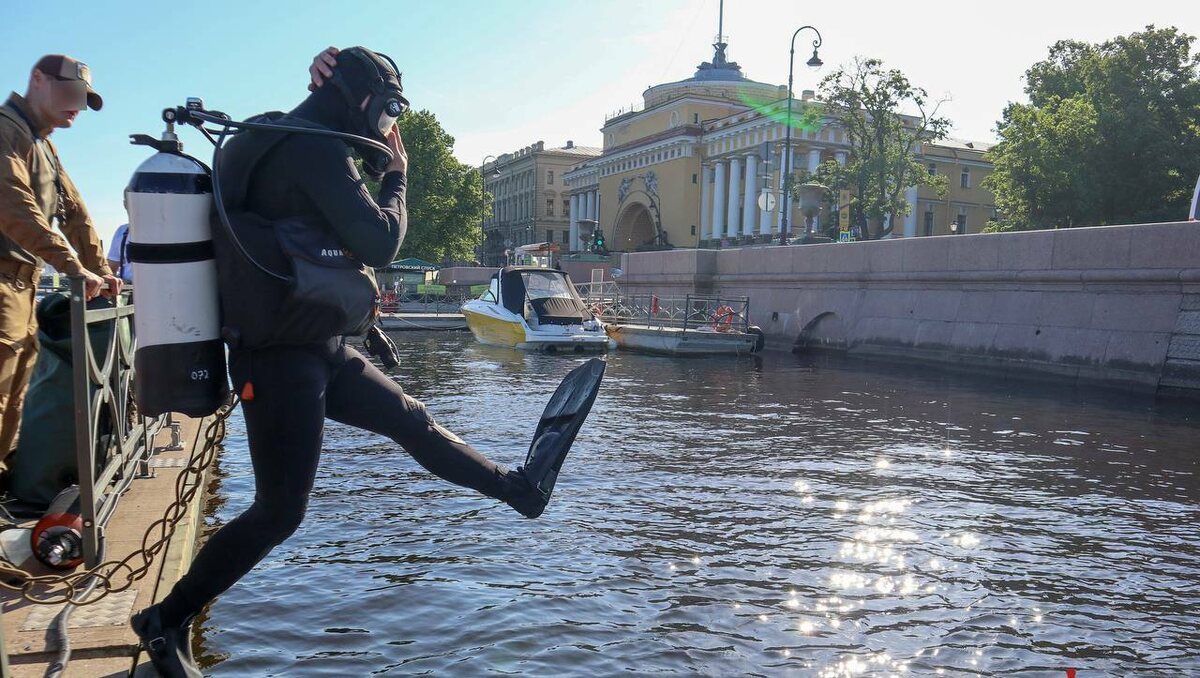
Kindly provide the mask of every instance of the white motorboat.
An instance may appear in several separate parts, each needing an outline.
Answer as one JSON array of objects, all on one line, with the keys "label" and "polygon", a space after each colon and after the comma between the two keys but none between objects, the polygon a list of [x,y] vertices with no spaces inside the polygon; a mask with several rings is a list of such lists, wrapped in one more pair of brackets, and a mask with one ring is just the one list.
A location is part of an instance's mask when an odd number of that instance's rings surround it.
[{"label": "white motorboat", "polygon": [[616,342],[609,338],[601,321],[582,301],[566,273],[556,269],[529,267],[506,267],[494,274],[486,291],[478,298],[465,303],[461,310],[469,328],[480,343],[516,348],[549,351],[604,351],[616,347]]}]

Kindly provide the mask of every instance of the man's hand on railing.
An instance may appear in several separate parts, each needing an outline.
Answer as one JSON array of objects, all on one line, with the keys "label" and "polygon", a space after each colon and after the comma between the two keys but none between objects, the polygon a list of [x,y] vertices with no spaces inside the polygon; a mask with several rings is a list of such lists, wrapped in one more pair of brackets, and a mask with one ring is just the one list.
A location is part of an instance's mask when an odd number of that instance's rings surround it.
[{"label": "man's hand on railing", "polygon": [[81,276],[84,280],[85,288],[85,301],[90,301],[102,295],[108,298],[113,298],[120,294],[123,286],[123,280],[111,274],[100,276],[88,271],[84,270]]},{"label": "man's hand on railing", "polygon": [[101,277],[89,271],[84,270],[81,277],[84,279],[85,295],[85,301],[90,301],[98,296],[105,284],[105,280]]},{"label": "man's hand on railing", "polygon": [[107,298],[114,298],[120,294],[124,284],[122,279],[112,274],[102,276],[102,280],[106,283],[106,287],[101,290],[101,294]]}]

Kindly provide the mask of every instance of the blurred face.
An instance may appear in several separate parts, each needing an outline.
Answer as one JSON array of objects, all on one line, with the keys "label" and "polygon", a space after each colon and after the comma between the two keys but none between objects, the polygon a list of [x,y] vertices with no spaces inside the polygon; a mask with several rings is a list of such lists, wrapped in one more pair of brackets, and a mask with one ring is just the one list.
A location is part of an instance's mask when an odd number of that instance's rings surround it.
[{"label": "blurred face", "polygon": [[35,69],[32,73],[27,100],[39,118],[46,124],[54,128],[67,128],[71,126],[78,115],[87,105],[87,84],[81,80],[59,79]]}]

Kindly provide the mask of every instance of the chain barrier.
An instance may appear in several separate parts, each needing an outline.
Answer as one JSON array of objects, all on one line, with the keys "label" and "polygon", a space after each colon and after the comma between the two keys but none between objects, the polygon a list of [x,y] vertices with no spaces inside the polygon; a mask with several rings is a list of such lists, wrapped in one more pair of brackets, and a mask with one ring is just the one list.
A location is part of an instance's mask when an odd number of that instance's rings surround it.
[{"label": "chain barrier", "polygon": [[[71,602],[79,591],[84,590],[89,578],[95,577],[98,582],[95,588],[98,594],[85,600],[73,601],[76,606],[90,605],[113,593],[125,591],[147,574],[156,556],[163,551],[174,534],[176,526],[186,516],[188,506],[201,488],[200,480],[204,472],[214,461],[219,442],[224,438],[226,421],[240,400],[235,395],[214,414],[211,422],[197,430],[188,464],[178,475],[175,482],[175,499],[165,510],[162,517],[150,524],[143,537],[141,547],[120,560],[107,561],[87,570],[61,575],[33,575],[4,561],[0,561],[0,588],[19,593],[30,603],[46,605],[57,605]],[[124,571],[124,582],[119,580]]]}]

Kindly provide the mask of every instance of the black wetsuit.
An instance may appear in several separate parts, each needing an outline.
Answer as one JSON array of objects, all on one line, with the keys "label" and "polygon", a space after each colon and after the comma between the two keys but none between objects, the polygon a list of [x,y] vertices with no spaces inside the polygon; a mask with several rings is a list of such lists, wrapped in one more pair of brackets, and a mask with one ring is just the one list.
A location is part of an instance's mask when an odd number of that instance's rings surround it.
[{"label": "black wetsuit", "polygon": [[[503,470],[434,422],[422,403],[406,395],[399,386],[339,337],[320,344],[230,350],[229,366],[232,383],[239,393],[248,380],[253,383],[254,399],[242,402],[256,484],[254,501],[249,509],[216,532],[197,555],[191,567],[162,603],[161,614],[165,624],[182,625],[251,569],[270,551],[294,532],[303,519],[321,451],[325,417],[392,438],[429,471],[446,480],[503,500],[513,492]],[[347,147],[338,140],[296,134],[277,144],[255,169],[244,200],[245,208],[271,220],[297,216],[318,218],[333,227],[343,245],[367,265],[382,266],[391,262],[405,234],[405,176],[397,171],[384,175],[379,199],[373,201],[353,165]],[[336,129],[345,129],[341,102],[318,91],[291,114]]]}]

